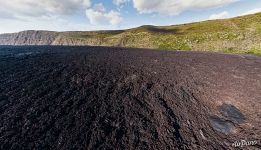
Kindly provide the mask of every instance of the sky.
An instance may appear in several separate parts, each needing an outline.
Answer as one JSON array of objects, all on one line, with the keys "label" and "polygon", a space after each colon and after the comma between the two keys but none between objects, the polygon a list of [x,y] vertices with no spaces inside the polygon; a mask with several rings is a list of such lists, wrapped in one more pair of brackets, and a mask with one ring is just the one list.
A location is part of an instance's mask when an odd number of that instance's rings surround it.
[{"label": "sky", "polygon": [[143,25],[167,25],[180,24],[207,20],[229,18],[237,16],[261,12],[261,0],[0,0],[0,33],[9,33],[27,30],[39,30],[62,31],[80,31],[103,30],[114,30],[131,28]]}]

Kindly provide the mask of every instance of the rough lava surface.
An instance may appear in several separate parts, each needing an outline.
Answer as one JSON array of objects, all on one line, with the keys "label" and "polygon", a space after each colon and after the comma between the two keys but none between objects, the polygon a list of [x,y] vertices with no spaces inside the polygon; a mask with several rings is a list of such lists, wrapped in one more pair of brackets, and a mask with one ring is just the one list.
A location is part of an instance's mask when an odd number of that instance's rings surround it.
[{"label": "rough lava surface", "polygon": [[217,149],[235,149],[232,145],[235,141],[245,140],[250,141],[258,141],[254,146],[239,147],[245,149],[261,149],[261,129],[261,58],[247,55],[234,55],[211,53],[160,51],[144,49],[131,49],[100,47],[70,47],[48,46],[14,47],[2,46],[0,52],[0,149],[85,149]]}]

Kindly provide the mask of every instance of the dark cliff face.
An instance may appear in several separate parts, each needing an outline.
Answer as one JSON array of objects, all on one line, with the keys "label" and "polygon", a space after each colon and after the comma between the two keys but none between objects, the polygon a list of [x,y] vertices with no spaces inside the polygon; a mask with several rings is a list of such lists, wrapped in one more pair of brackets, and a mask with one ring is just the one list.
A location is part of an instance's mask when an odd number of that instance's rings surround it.
[{"label": "dark cliff face", "polygon": [[8,34],[4,34],[0,35],[0,45],[51,45],[55,39],[57,35],[57,33],[56,32],[48,31],[35,31],[31,30],[29,31],[25,31],[17,33]]}]

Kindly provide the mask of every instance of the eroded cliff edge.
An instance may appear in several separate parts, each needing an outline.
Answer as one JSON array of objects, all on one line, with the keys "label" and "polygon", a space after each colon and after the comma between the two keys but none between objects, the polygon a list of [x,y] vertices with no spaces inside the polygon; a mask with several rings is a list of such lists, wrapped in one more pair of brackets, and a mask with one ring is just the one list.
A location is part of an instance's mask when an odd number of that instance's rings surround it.
[{"label": "eroded cliff edge", "polygon": [[58,32],[46,31],[35,31],[31,30],[29,31],[25,31],[16,33],[12,33],[4,34],[0,35],[0,45],[51,45],[54,41],[58,34],[56,33]]}]

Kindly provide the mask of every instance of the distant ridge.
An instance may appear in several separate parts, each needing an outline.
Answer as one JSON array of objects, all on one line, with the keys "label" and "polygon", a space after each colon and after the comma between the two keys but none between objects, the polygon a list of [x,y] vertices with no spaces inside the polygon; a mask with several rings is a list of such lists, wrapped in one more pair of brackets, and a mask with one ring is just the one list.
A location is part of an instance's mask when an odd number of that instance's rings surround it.
[{"label": "distant ridge", "polygon": [[209,51],[231,53],[243,53],[261,55],[261,13],[251,15],[243,16],[228,19],[216,20],[212,20],[200,22],[186,24],[166,26],[155,26],[147,25],[135,28],[125,30],[105,31],[78,31],[64,32],[42,31],[24,31],[16,33],[0,34],[0,45],[80,45],[103,46],[118,46],[123,47],[146,48],[166,49],[177,50]]}]

